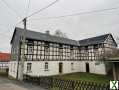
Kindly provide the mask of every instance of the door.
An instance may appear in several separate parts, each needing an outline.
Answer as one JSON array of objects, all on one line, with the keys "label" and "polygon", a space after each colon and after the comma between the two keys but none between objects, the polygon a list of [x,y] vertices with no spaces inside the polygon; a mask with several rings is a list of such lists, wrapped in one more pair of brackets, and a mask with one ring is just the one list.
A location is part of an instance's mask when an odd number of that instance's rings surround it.
[{"label": "door", "polygon": [[86,63],[86,72],[89,73],[90,71],[89,67],[89,63]]},{"label": "door", "polygon": [[61,63],[59,63],[59,73],[61,74],[63,71],[63,64]]}]

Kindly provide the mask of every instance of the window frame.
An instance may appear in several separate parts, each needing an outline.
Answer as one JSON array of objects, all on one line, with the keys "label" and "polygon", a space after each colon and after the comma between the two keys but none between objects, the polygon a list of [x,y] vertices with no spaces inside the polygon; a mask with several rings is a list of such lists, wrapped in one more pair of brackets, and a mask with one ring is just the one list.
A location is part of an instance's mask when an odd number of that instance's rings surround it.
[{"label": "window frame", "polygon": [[26,68],[27,73],[28,73],[32,72],[31,68],[32,70],[32,63],[27,63],[27,70]]},{"label": "window frame", "polygon": [[48,62],[45,62],[45,68],[44,66],[45,70],[43,71],[49,71],[49,67]]}]

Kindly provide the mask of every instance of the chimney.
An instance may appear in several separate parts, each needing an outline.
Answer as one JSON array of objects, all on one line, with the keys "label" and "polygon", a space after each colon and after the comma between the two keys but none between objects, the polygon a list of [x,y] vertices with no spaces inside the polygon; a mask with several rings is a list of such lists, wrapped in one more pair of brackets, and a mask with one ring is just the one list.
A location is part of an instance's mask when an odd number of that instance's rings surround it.
[{"label": "chimney", "polygon": [[50,31],[48,29],[46,32],[47,35],[50,35]]}]

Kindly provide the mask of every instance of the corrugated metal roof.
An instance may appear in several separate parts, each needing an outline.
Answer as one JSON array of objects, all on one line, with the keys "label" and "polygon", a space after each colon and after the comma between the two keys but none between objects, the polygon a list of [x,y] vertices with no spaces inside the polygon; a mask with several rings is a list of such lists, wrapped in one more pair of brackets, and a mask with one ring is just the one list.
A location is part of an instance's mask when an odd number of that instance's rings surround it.
[{"label": "corrugated metal roof", "polygon": [[[26,38],[31,39],[40,40],[52,42],[65,44],[72,45],[79,46],[79,42],[78,41],[66,38],[59,37],[57,36],[49,35],[45,33],[42,33],[34,31],[27,30],[26,33]],[[16,30],[15,32],[19,32],[20,35],[22,35],[22,33],[23,29],[21,28],[16,27],[15,31]],[[12,43],[12,40],[11,41]]]}]

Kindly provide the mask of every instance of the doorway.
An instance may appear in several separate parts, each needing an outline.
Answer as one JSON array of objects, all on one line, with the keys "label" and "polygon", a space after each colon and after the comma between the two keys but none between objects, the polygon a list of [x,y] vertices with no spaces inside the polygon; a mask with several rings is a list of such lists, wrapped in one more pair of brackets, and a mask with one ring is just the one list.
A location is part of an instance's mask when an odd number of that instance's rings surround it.
[{"label": "doorway", "polygon": [[86,72],[89,73],[90,71],[89,67],[89,63],[86,63]]},{"label": "doorway", "polygon": [[61,74],[63,71],[63,63],[59,63],[59,73]]}]

